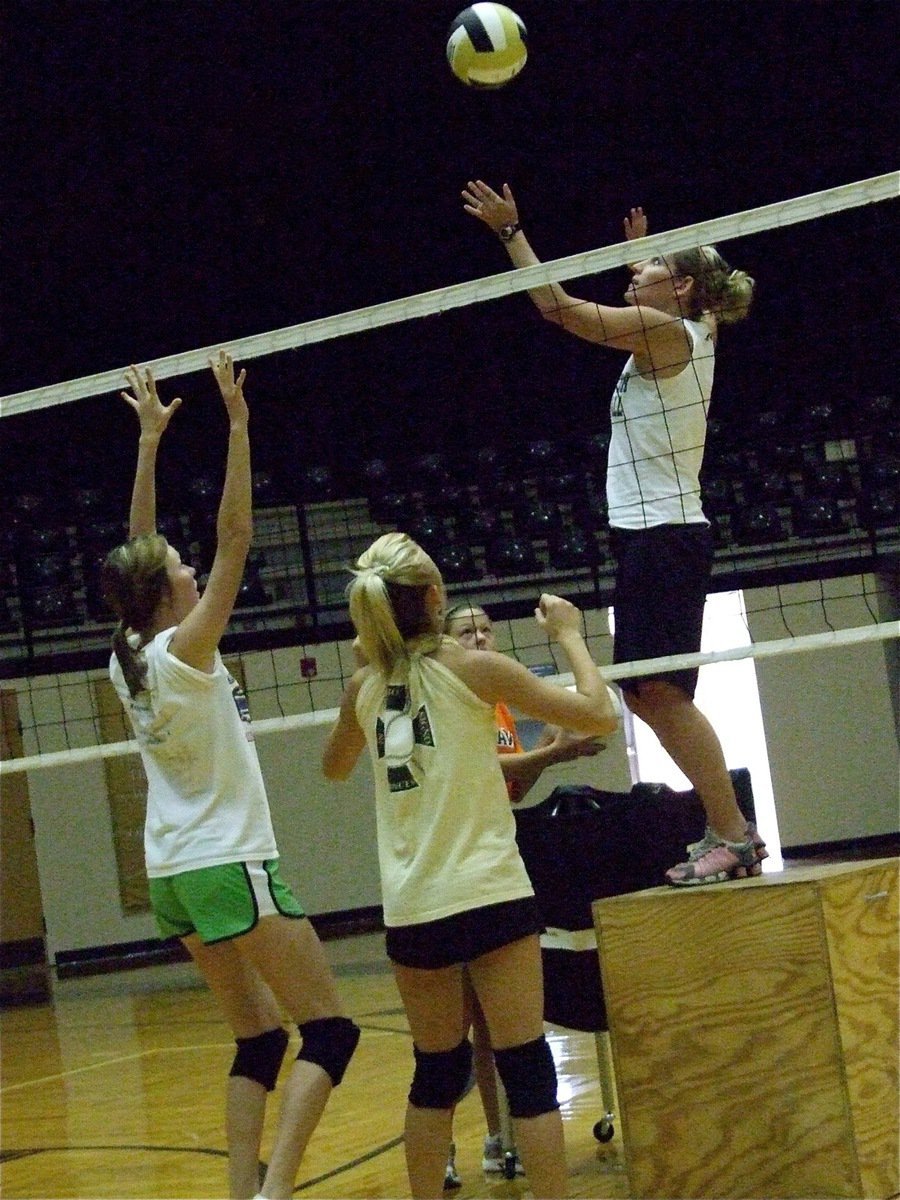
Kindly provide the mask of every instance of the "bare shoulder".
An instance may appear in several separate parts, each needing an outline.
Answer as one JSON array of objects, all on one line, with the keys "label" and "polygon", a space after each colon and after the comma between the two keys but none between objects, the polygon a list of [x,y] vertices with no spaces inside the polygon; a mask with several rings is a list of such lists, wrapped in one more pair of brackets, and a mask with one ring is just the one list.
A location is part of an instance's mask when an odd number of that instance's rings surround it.
[{"label": "bare shoulder", "polygon": [[489,703],[494,703],[505,697],[512,681],[518,675],[527,671],[520,664],[506,655],[495,651],[465,649],[452,641],[445,639],[434,655],[435,659],[454,673],[480,698]]},{"label": "bare shoulder", "polygon": [[366,680],[374,674],[373,667],[366,665],[355,670],[353,674],[348,680],[343,693],[343,699],[349,707],[354,707],[361,688]]}]

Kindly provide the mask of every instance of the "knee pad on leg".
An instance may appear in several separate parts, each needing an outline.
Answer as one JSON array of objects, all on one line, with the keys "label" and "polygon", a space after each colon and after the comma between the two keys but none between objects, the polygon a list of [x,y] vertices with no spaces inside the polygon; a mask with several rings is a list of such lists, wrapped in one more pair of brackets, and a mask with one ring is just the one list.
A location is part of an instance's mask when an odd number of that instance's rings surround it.
[{"label": "knee pad on leg", "polygon": [[544,1035],[527,1043],[494,1052],[496,1065],[506,1092],[511,1116],[519,1118],[535,1117],[558,1109],[556,1070],[549,1046]]},{"label": "knee pad on leg", "polygon": [[464,1094],[471,1074],[473,1053],[471,1042],[466,1037],[453,1050],[442,1052],[424,1052],[414,1045],[415,1069],[408,1100],[414,1107],[430,1109],[446,1109],[454,1107]]},{"label": "knee pad on leg", "polygon": [[238,1048],[230,1072],[230,1076],[243,1076],[258,1082],[270,1092],[274,1089],[279,1071],[290,1037],[283,1028],[279,1027],[253,1037],[236,1039]]},{"label": "knee pad on leg", "polygon": [[298,1026],[303,1040],[301,1049],[297,1056],[298,1060],[309,1061],[321,1067],[329,1076],[335,1088],[339,1085],[360,1039],[360,1029],[349,1018],[333,1017],[308,1021]]}]

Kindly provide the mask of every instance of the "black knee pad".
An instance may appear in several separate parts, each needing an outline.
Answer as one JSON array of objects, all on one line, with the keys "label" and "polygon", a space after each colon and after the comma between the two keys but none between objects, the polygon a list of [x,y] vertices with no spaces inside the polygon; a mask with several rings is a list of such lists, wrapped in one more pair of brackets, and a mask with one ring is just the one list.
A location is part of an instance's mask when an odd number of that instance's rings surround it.
[{"label": "black knee pad", "polygon": [[414,1107],[430,1109],[446,1109],[454,1107],[464,1094],[472,1072],[473,1051],[471,1043],[466,1037],[454,1049],[444,1052],[422,1052],[414,1044],[415,1070],[408,1100]]},{"label": "black knee pad", "polygon": [[329,1076],[335,1088],[339,1085],[360,1039],[360,1030],[349,1018],[333,1017],[308,1021],[298,1026],[303,1040],[302,1047],[297,1056],[298,1060],[309,1061],[321,1067]]},{"label": "black knee pad", "polygon": [[556,1071],[551,1051],[544,1035],[527,1043],[494,1052],[496,1066],[506,1092],[511,1116],[518,1118],[535,1117],[558,1109]]},{"label": "black knee pad", "polygon": [[274,1089],[279,1071],[289,1040],[289,1035],[283,1028],[279,1027],[253,1037],[236,1039],[238,1048],[230,1072],[230,1076],[243,1076],[258,1082],[270,1092]]}]

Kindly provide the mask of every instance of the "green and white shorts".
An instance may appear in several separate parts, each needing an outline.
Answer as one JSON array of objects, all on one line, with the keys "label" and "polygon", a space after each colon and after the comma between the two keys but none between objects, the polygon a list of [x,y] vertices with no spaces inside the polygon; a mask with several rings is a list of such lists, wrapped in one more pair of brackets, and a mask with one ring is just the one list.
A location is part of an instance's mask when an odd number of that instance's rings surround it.
[{"label": "green and white shorts", "polygon": [[280,877],[277,859],[234,863],[186,871],[172,876],[149,879],[150,901],[162,938],[183,937],[196,933],[206,945],[238,937],[252,930],[263,916],[279,914],[293,918],[303,918],[305,913],[289,888]]}]

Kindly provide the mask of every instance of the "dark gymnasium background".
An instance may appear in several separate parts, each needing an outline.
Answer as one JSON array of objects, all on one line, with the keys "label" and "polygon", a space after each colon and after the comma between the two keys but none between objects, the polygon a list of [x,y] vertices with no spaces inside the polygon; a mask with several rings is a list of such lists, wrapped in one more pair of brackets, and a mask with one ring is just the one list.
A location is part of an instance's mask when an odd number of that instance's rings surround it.
[{"label": "dark gymnasium background", "polygon": [[[643,204],[655,232],[867,178],[896,168],[896,4],[882,0],[707,0],[514,0],[529,32],[530,59],[522,75],[503,91],[473,92],[454,80],[444,59],[445,34],[461,0],[77,0],[6,0],[2,52],[6,99],[3,395],[504,271],[507,257],[484,228],[462,212],[459,190],[473,176],[513,186],[526,230],[544,260],[620,241],[628,207]],[[375,455],[397,463],[428,449],[465,456],[484,443],[511,446],[602,431],[620,358],[584,345],[541,322],[520,294],[374,335],[358,335],[248,366],[256,469],[271,472],[287,491],[301,469],[328,464],[346,495],[358,494],[359,464]],[[776,410],[793,427],[815,402],[858,413],[896,381],[896,204],[884,203],[781,232],[727,243],[722,252],[759,279],[753,318],[723,338],[714,414],[733,438],[763,438],[752,418]],[[0,422],[4,501],[24,487],[58,494],[79,483],[128,495],[134,443],[133,416],[113,394]],[[170,458],[189,476],[221,460],[221,441],[209,437],[213,393],[207,379],[195,375],[179,385],[186,398]],[[574,292],[617,303],[624,287],[624,271],[573,284]]]}]

